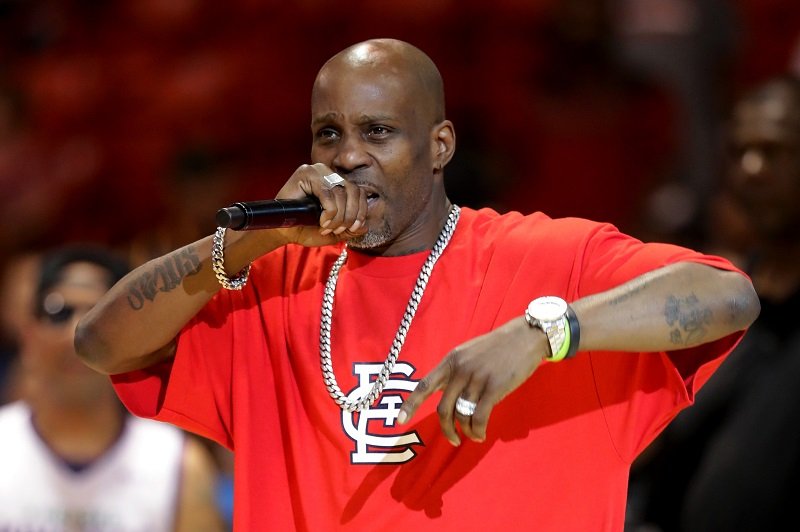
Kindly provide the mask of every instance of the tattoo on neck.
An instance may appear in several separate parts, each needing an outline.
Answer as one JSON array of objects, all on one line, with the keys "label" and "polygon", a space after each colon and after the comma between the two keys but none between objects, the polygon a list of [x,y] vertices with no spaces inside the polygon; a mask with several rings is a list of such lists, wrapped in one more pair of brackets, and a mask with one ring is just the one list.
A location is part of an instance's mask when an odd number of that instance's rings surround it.
[{"label": "tattoo on neck", "polygon": [[136,310],[142,309],[146,301],[153,301],[159,292],[168,292],[181,285],[185,278],[198,273],[201,268],[200,260],[193,245],[189,245],[166,256],[150,270],[144,272],[128,284],[128,300],[130,307]]}]

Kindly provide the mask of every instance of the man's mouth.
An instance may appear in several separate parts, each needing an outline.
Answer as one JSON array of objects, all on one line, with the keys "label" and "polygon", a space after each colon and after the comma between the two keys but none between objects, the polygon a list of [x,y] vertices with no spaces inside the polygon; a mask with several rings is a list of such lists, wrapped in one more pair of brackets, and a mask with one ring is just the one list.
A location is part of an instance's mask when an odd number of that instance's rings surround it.
[{"label": "man's mouth", "polygon": [[378,192],[374,190],[371,185],[364,183],[355,183],[365,192],[367,201],[368,207],[370,207],[374,204],[379,200],[380,200],[381,196]]}]

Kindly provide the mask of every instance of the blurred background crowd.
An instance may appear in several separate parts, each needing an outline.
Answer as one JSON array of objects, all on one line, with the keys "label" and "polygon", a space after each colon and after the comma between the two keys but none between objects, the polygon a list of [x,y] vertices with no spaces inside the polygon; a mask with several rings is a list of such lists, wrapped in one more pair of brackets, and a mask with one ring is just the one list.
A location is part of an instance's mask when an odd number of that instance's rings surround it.
[{"label": "blurred background crowd", "polygon": [[[195,0],[149,0],[100,2],[89,0],[0,0],[0,184],[2,191],[0,247],[5,251],[74,239],[88,239],[123,246],[159,237],[185,239],[210,229],[215,209],[230,199],[271,197],[295,167],[308,159],[310,87],[317,69],[332,53],[360,39],[383,35],[408,39],[429,53],[441,68],[446,84],[449,114],[459,130],[459,150],[448,175],[460,202],[592,217],[630,226],[642,212],[647,192],[656,184],[672,179],[703,195],[718,175],[720,122],[737,90],[789,68],[800,33],[800,4],[790,0],[498,0],[490,4],[476,0],[421,0],[366,2],[235,0],[214,3]],[[137,259],[151,251],[143,246]]]},{"label": "blurred background crowd", "polygon": [[[215,210],[234,201],[272,198],[295,168],[308,161],[310,88],[319,66],[335,52],[362,39],[385,36],[406,39],[428,53],[439,66],[445,82],[448,114],[456,127],[459,147],[446,175],[452,199],[459,204],[584,217],[610,222],[636,236],[717,249],[732,248],[712,231],[731,232],[749,222],[718,205],[731,163],[730,120],[737,101],[760,83],[800,70],[800,3],[796,0],[411,0],[396,1],[160,0],[0,0],[0,231],[2,330],[0,369],[2,403],[18,398],[14,375],[19,332],[32,310],[37,258],[42,251],[71,242],[97,243],[122,255],[133,266],[213,232]],[[631,529],[667,530],[676,524],[645,508],[651,471],[631,484],[646,487],[632,496]],[[743,256],[758,235],[732,236]],[[229,470],[229,456],[211,444],[223,473]],[[800,182],[800,164],[793,178]]]}]

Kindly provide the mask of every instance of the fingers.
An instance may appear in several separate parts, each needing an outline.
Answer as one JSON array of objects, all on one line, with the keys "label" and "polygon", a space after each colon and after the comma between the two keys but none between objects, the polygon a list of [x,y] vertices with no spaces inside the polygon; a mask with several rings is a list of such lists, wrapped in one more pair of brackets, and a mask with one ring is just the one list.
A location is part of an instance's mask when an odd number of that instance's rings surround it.
[{"label": "fingers", "polygon": [[439,389],[438,382],[445,380],[440,376],[441,370],[441,365],[435,369],[425,377],[418,382],[415,389],[405,400],[401,406],[397,421],[401,424],[408,422],[413,416],[421,404],[435,391]]},{"label": "fingers", "polygon": [[319,233],[323,236],[330,235],[340,238],[352,237],[362,234],[366,231],[365,223],[367,214],[367,201],[366,194],[360,187],[353,184],[321,162],[310,165],[306,164],[300,166],[281,190],[276,197],[281,198],[300,198],[310,195],[317,196],[323,211],[320,217],[320,229]]},{"label": "fingers", "polygon": [[489,415],[495,403],[488,398],[485,386],[478,388],[471,382],[455,399],[453,411],[464,435],[468,438],[474,441],[481,442],[485,441]]},{"label": "fingers", "polygon": [[358,234],[366,219],[367,207],[366,195],[359,187],[349,183],[337,173],[332,171],[325,165],[320,162],[310,166],[318,175],[318,179],[312,183],[312,189],[319,199],[324,211],[320,218],[321,235],[333,234],[338,236],[346,231],[350,234]]},{"label": "fingers", "polygon": [[[398,421],[402,424],[409,421],[423,402],[427,400],[435,391],[442,390],[442,396],[437,407],[437,412],[443,433],[453,446],[460,446],[461,440],[456,425],[456,420],[464,436],[475,441],[484,441],[490,413],[497,401],[487,389],[485,381],[477,377],[463,366],[459,367],[457,353],[452,352],[431,372],[419,382],[416,388],[406,399],[401,407]],[[470,416],[468,410],[460,412],[456,405],[464,406],[464,401],[475,404],[474,412]]]},{"label": "fingers", "polygon": [[485,441],[490,414],[494,407],[499,401],[497,395],[489,391],[490,386],[484,386],[481,392],[476,394],[468,390],[463,392],[460,396],[465,399],[476,403],[476,407],[472,416],[466,417],[462,420],[459,416],[459,423],[465,436],[474,441],[479,442]]},{"label": "fingers", "polygon": [[496,401],[491,400],[485,383],[473,374],[466,383],[467,377],[457,375],[445,389],[437,410],[440,420],[440,424],[449,441],[456,446],[460,444],[454,421],[457,421],[464,436],[476,442],[485,442],[489,416]]},{"label": "fingers", "polygon": [[[460,445],[461,440],[456,429],[455,420],[458,419],[463,429],[465,424],[469,424],[469,417],[455,411],[456,404],[458,399],[469,383],[469,376],[461,372],[451,370],[450,379],[443,391],[442,397],[437,407],[437,413],[439,417],[441,428],[446,438],[455,446]],[[451,360],[451,368],[453,363],[451,356],[446,357]]]},{"label": "fingers", "polygon": [[357,234],[363,225],[366,218],[367,207],[366,194],[358,187],[350,184],[349,188],[345,185],[339,185],[323,191],[324,195],[333,200],[329,203],[324,201],[321,195],[320,202],[323,207],[323,213],[321,217],[321,229],[320,234],[325,235],[329,234],[340,235],[346,231],[352,234]]},{"label": "fingers", "polygon": [[[342,232],[347,228],[342,225],[346,218],[347,196],[347,191],[344,180],[337,174],[333,173],[322,176],[318,194],[323,210],[320,220],[321,229],[320,234],[324,235],[332,233],[338,234]],[[339,178],[339,184],[333,186],[329,186],[326,181],[331,176]]]},{"label": "fingers", "polygon": [[324,188],[329,190],[335,187],[340,186],[344,186],[345,180],[337,173],[333,172],[322,177],[323,187]]}]

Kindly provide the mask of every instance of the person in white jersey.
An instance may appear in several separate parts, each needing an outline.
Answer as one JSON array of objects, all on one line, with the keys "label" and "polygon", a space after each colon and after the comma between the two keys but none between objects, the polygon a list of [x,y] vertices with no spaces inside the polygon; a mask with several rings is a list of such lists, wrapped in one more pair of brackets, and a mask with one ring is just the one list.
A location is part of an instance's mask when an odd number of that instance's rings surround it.
[{"label": "person in white jersey", "polygon": [[20,342],[20,397],[0,409],[0,530],[29,531],[112,531],[117,532],[216,531],[225,529],[214,501],[215,467],[208,448],[199,440],[170,425],[130,416],[121,406],[107,378],[87,368],[76,356],[73,345],[76,322],[128,269],[125,263],[104,249],[85,246],[69,246],[46,253],[41,259],[32,317],[24,328]]}]

